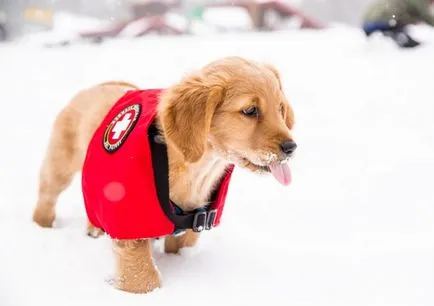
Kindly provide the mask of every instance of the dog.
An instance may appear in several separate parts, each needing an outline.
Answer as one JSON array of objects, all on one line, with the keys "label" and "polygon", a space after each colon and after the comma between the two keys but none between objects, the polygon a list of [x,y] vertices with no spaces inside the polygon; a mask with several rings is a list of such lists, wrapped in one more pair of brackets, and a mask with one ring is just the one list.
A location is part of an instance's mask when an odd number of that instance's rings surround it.
[{"label": "dog", "polygon": [[[33,220],[42,227],[52,227],[55,219],[55,205],[59,194],[67,188],[76,172],[82,171],[82,181],[88,219],[87,233],[94,238],[107,232],[111,236],[116,262],[115,288],[134,293],[147,293],[161,286],[160,277],[152,258],[151,243],[158,233],[176,229],[160,211],[160,216],[145,216],[147,212],[136,213],[137,206],[133,202],[144,202],[130,197],[132,207],[123,204],[123,211],[112,211],[114,218],[122,214],[126,214],[122,227],[128,234],[117,232],[118,225],[103,220],[92,211],[93,202],[112,201],[106,206],[115,207],[120,199],[137,193],[122,191],[123,185],[114,186],[108,194],[103,187],[106,199],[102,200],[94,194],[104,194],[97,188],[91,189],[108,176],[112,176],[119,171],[133,181],[151,183],[144,196],[153,200],[174,203],[171,207],[187,213],[181,217],[170,211],[164,213],[197,224],[202,216],[200,226],[184,228],[181,235],[164,235],[164,248],[166,253],[177,253],[181,248],[194,246],[204,228],[209,229],[216,225],[216,211],[203,211],[215,195],[217,189],[222,189],[219,201],[224,202],[232,167],[241,167],[256,173],[271,173],[281,184],[288,185],[291,181],[291,173],[287,163],[297,148],[292,136],[294,113],[283,91],[279,73],[274,66],[237,57],[225,57],[212,62],[196,72],[191,73],[172,86],[160,91],[141,91],[137,86],[124,82],[107,82],[80,91],[58,115],[55,121],[45,158],[40,171],[40,181],[38,201],[33,213]],[[155,163],[146,155],[143,162],[133,154],[125,153],[133,147],[133,139],[137,139],[144,151],[151,150],[146,139],[151,134],[140,131],[144,123],[133,124],[148,114],[151,127],[145,129],[154,129],[155,140],[151,147],[156,147],[154,156],[164,159]],[[143,217],[147,220],[160,219],[167,223],[160,232],[147,228],[152,233],[145,237],[138,236],[128,228]],[[132,105],[114,112],[120,101],[127,104],[135,99],[137,91],[142,100],[153,100],[155,111],[148,111],[142,103]],[[149,165],[153,175],[144,173],[145,179],[139,178],[135,171],[143,164]],[[166,184],[162,191],[154,189],[154,179]],[[112,161],[126,154],[126,159],[118,159],[119,165],[111,165]],[[101,204],[95,210],[110,209]]]}]

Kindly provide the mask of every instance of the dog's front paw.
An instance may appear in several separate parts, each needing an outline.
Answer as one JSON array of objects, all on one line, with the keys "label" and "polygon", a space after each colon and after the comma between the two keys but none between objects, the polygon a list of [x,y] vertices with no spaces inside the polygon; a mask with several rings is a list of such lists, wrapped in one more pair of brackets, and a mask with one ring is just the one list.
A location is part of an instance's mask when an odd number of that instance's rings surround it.
[{"label": "dog's front paw", "polygon": [[160,275],[153,261],[151,240],[147,239],[131,240],[120,240],[114,239],[113,242],[114,250],[117,264],[115,280],[114,281],[115,287],[121,290],[133,293],[147,293],[161,287]]},{"label": "dog's front paw", "polygon": [[157,271],[154,273],[150,274],[147,278],[141,279],[135,275],[133,276],[121,276],[116,278],[115,283],[115,287],[120,290],[132,293],[141,294],[145,294],[153,291],[161,287],[161,283],[159,275]]}]

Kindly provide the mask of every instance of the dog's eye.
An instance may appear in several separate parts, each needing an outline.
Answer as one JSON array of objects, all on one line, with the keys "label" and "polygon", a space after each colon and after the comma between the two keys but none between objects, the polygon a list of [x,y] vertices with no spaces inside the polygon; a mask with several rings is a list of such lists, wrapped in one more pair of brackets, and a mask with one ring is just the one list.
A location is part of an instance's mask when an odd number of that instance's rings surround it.
[{"label": "dog's eye", "polygon": [[258,108],[256,106],[252,106],[243,110],[242,109],[242,113],[246,116],[251,117],[258,117],[259,113]]}]

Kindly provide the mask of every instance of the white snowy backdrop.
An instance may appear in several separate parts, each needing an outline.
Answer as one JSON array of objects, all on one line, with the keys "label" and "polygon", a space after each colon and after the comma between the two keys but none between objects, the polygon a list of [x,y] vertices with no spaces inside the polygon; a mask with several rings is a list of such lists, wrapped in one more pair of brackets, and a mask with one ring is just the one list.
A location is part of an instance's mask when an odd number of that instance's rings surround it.
[{"label": "white snowy backdrop", "polygon": [[[338,27],[323,31],[293,31],[271,34],[235,34],[164,38],[150,37],[139,40],[109,41],[101,46],[75,45],[61,49],[45,49],[36,44],[20,42],[0,46],[1,147],[0,156],[0,306],[153,305],[297,305],[434,306],[434,198],[432,178],[434,171],[434,31],[422,26],[411,30],[426,44],[417,50],[401,51],[387,40],[377,37],[368,43],[358,30]],[[176,256],[163,254],[157,247],[155,255],[163,280],[163,288],[146,296],[126,294],[113,289],[110,285],[114,265],[108,238],[93,240],[84,235],[85,219],[79,177],[59,200],[58,221],[55,230],[42,229],[31,223],[31,213],[36,200],[39,166],[44,153],[54,117],[77,90],[105,80],[120,79],[134,82],[144,87],[165,87],[175,82],[185,73],[225,55],[238,55],[275,64],[281,70],[285,90],[295,110],[297,122],[295,133],[299,148],[292,165],[294,182],[289,188],[282,187],[270,177],[258,177],[238,169],[235,173],[221,227],[203,235],[198,247]]]}]

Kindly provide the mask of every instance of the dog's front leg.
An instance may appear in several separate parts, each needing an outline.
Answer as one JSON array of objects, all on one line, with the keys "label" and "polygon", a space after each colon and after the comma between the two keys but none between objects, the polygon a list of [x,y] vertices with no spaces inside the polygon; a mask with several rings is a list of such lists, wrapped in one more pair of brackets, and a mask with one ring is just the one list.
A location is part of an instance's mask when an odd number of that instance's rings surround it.
[{"label": "dog's front leg", "polygon": [[116,258],[116,271],[115,284],[118,289],[129,292],[136,293],[147,293],[161,286],[160,276],[153,261],[152,255],[151,240],[147,239],[148,240],[113,240],[113,245]]},{"label": "dog's front leg", "polygon": [[179,236],[169,236],[165,238],[165,252],[168,253],[178,253],[181,248],[188,247],[192,247],[196,244],[200,234],[191,230],[187,230],[183,235]]}]

